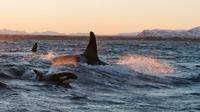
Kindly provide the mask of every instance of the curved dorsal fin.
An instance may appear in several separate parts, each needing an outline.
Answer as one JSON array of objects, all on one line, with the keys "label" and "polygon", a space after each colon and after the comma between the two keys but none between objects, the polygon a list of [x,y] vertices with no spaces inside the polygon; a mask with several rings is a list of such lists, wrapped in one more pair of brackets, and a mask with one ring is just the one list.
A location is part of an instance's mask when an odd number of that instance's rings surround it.
[{"label": "curved dorsal fin", "polygon": [[98,59],[97,47],[95,34],[92,32],[90,32],[90,40],[88,45],[84,53],[84,56],[91,59]]},{"label": "curved dorsal fin", "polygon": [[37,52],[37,48],[38,46],[36,42],[33,46],[31,51],[33,52]]}]

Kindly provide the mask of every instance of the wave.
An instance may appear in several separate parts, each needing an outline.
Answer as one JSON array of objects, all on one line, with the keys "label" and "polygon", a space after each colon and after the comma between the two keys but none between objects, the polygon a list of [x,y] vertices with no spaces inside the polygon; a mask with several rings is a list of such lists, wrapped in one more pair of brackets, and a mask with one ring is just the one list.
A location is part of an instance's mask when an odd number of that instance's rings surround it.
[{"label": "wave", "polygon": [[116,64],[125,65],[131,69],[132,69],[138,72],[147,74],[156,75],[164,74],[166,75],[173,74],[175,72],[174,68],[170,65],[164,60],[158,59],[156,59],[152,57],[140,55],[128,55],[130,56],[125,56],[116,61]]},{"label": "wave", "polygon": [[[71,66],[67,65],[61,66],[51,65],[51,63],[46,63],[56,56],[56,54],[50,51],[46,54],[42,54],[30,55],[23,57],[27,63],[21,63],[22,64],[27,64],[23,66],[16,64],[15,67],[10,67],[1,71],[3,76],[22,77],[20,78],[29,80],[35,78],[32,72],[32,68],[38,68],[43,70],[47,73],[55,73],[61,71],[67,71],[75,73],[79,77],[77,81],[75,81],[75,85],[77,84],[82,87],[90,87],[94,88],[96,87],[99,89],[108,91],[109,90],[116,90],[116,88],[122,89],[122,86],[126,87],[126,86],[138,88],[161,88],[165,87],[170,88],[170,86],[177,86],[181,85],[190,84],[190,82],[195,81],[199,79],[199,77],[185,78],[178,77],[172,76],[175,72],[174,68],[170,65],[164,60],[156,59],[152,57],[147,56],[135,55],[131,55],[123,57],[116,61],[116,63],[104,66],[95,66],[84,64],[79,64],[75,66]],[[23,77],[17,75],[19,74],[23,75]],[[43,60],[49,60],[47,61],[41,61]]]},{"label": "wave", "polygon": [[7,86],[7,85],[1,82],[0,83],[0,90],[5,89],[9,88]]},{"label": "wave", "polygon": [[79,76],[77,83],[79,83],[83,85],[95,87],[96,86],[100,86],[104,88],[106,87],[110,89],[117,88],[122,89],[123,87],[126,88],[128,87],[130,90],[130,87],[137,88],[152,88],[156,89],[165,88],[169,88],[183,86],[193,84],[194,82],[195,81],[199,79],[199,77],[187,78],[177,76],[173,75],[155,75],[143,73],[139,72],[134,69],[133,69],[126,65],[114,64],[103,66],[93,66],[85,64],[83,64],[79,66],[77,70],[76,67],[74,70],[70,69],[73,71]]}]

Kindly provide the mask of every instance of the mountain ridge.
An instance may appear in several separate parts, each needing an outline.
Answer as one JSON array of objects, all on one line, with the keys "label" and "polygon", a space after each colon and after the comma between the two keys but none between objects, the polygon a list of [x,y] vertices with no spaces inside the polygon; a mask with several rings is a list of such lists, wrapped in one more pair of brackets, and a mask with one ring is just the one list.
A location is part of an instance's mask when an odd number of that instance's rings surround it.
[{"label": "mountain ridge", "polygon": [[[144,30],[141,32],[133,32],[123,33],[119,33],[115,35],[109,35],[112,36],[118,36],[127,37],[148,38],[154,37],[165,38],[171,38],[175,37],[184,38],[200,38],[200,26],[196,27],[195,27],[188,30],[174,30],[158,29],[148,30]],[[88,33],[80,33],[82,32],[74,33],[62,33],[53,31],[35,32],[29,32],[13,30],[5,29],[0,29],[0,34],[13,35],[44,35],[61,36],[68,36],[66,35],[75,36],[87,36],[90,34]],[[102,36],[107,36],[105,35],[99,35]]]},{"label": "mountain ridge", "polygon": [[168,38],[178,37],[181,38],[200,38],[200,27],[196,27],[188,30],[171,30],[157,29],[149,30],[145,30],[138,34],[137,37],[148,38],[153,37]]}]

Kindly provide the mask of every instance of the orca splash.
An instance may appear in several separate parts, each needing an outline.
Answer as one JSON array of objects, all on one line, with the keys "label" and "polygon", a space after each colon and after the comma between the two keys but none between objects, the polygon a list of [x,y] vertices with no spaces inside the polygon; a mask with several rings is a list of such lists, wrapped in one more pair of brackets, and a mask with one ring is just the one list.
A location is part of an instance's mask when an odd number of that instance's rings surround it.
[{"label": "orca splash", "polygon": [[107,64],[99,59],[97,49],[96,38],[94,33],[92,32],[90,32],[90,40],[88,45],[84,53],[79,55],[69,55],[59,56],[53,59],[52,62],[54,65],[67,64],[71,64],[75,63],[75,64],[79,62],[82,63],[87,63],[89,65],[107,65]]}]

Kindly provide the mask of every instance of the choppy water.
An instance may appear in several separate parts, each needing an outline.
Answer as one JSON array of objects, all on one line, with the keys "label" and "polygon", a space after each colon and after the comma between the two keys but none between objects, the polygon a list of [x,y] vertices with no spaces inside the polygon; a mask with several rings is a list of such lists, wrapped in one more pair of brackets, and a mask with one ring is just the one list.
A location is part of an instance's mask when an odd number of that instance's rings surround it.
[{"label": "choppy water", "polygon": [[[103,111],[114,112],[153,111],[200,111],[200,62],[200,43],[172,42],[162,42],[123,40],[115,40],[99,41],[98,46],[100,58],[111,64],[104,66],[91,66],[86,64],[62,66],[55,66],[51,65],[51,58],[63,54],[78,54],[84,51],[88,41],[68,40],[52,41],[50,40],[36,41],[40,44],[39,53],[35,54],[30,53],[30,49],[36,40],[30,41],[0,41],[0,83],[0,111],[15,112],[17,111],[22,112],[35,112],[37,111],[46,112],[50,111],[55,112],[86,112]],[[38,69],[45,72],[69,71],[75,73],[80,78],[71,84],[72,88],[66,88],[46,83],[33,80],[30,80],[30,77],[34,79],[34,74],[31,69]],[[21,79],[16,79],[14,78],[23,75]],[[13,79],[6,77],[11,75]],[[45,54],[46,51],[51,51],[47,54]]]}]

